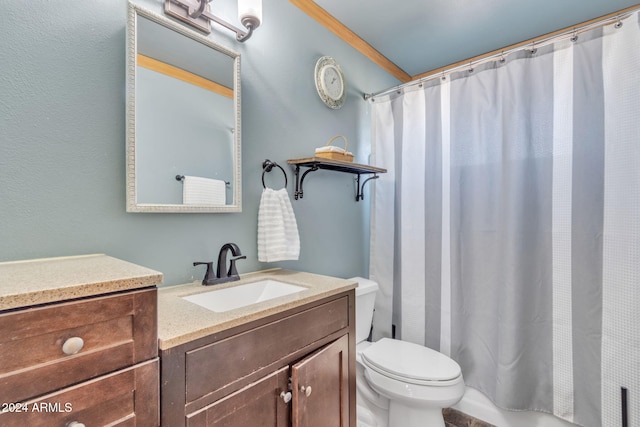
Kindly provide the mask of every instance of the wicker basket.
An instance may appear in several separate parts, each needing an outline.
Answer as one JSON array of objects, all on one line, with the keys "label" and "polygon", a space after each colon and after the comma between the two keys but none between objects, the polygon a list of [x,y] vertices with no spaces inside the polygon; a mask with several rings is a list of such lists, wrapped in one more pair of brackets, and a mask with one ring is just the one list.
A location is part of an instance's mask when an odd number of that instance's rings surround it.
[{"label": "wicker basket", "polygon": [[342,138],[344,141],[344,153],[335,151],[319,152],[315,152],[315,157],[325,158],[327,159],[343,161],[349,162],[353,162],[354,156],[348,152],[348,142],[347,138],[342,135],[336,135],[329,140],[324,146],[331,146],[334,141],[338,138]]}]

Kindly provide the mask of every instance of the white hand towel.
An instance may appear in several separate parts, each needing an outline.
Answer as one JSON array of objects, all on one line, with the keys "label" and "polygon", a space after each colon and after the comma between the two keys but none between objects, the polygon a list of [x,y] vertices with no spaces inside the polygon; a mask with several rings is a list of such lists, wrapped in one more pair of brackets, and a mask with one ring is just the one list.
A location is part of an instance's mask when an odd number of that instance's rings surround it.
[{"label": "white hand towel", "polygon": [[183,183],[183,204],[196,205],[226,205],[226,186],[225,181],[193,176],[185,176]]},{"label": "white hand towel", "polygon": [[258,215],[258,259],[262,262],[272,262],[286,260],[295,260],[299,259],[300,244],[297,224],[289,197],[286,188],[276,190],[265,188],[262,194]]},{"label": "white hand towel", "polygon": [[317,148],[315,149],[315,153],[334,152],[338,153],[343,154],[353,155],[353,153],[347,151],[343,148],[334,146],[322,146],[324,147]]}]

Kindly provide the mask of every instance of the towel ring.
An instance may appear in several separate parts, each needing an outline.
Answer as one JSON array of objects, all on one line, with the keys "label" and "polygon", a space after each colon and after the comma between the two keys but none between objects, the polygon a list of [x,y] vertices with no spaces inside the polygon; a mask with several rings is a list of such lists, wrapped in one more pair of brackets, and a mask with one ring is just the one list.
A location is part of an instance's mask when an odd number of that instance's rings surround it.
[{"label": "towel ring", "polygon": [[263,188],[267,189],[266,188],[265,182],[264,180],[264,176],[266,172],[271,172],[274,166],[279,168],[282,172],[284,175],[285,181],[285,185],[284,187],[286,188],[288,183],[287,176],[286,172],[285,171],[281,166],[276,163],[271,161],[267,159],[263,162],[262,167],[263,167],[262,180]]}]

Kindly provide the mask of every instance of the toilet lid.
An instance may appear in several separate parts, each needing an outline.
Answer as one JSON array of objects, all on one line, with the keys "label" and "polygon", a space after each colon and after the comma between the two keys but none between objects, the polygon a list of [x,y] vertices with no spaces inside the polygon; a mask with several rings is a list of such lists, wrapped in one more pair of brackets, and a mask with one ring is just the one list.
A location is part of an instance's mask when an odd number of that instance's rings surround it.
[{"label": "toilet lid", "polygon": [[363,362],[382,374],[387,373],[394,377],[405,378],[409,380],[432,381],[442,381],[451,380],[461,375],[460,366],[453,360],[443,354],[429,348],[413,343],[387,338],[383,338],[365,349],[362,353]]}]

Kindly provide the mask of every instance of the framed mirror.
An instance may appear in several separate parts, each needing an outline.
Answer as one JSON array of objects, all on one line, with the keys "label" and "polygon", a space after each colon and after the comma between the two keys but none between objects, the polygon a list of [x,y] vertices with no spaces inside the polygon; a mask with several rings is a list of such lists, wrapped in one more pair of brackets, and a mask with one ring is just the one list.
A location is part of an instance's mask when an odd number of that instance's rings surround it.
[{"label": "framed mirror", "polygon": [[128,2],[127,54],[126,193],[126,212],[184,213],[241,212],[241,152],[240,55],[173,21]]}]

